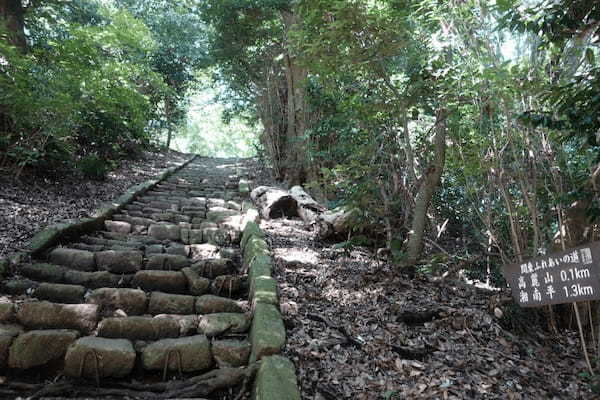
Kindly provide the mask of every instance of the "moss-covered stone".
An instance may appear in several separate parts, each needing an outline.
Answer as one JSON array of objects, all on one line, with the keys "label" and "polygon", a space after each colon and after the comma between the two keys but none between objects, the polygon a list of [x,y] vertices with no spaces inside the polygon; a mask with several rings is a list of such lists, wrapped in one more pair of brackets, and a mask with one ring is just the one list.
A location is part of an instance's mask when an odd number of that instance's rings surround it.
[{"label": "moss-covered stone", "polygon": [[268,245],[265,239],[260,238],[256,236],[252,236],[247,242],[244,248],[243,257],[243,265],[248,266],[256,256],[263,254],[269,254],[269,250]]},{"label": "moss-covered stone", "polygon": [[194,336],[176,339],[166,339],[155,342],[147,346],[142,353],[142,363],[145,370],[162,370],[167,362],[168,364],[168,369],[176,371],[179,367],[179,356],[181,360],[181,368],[183,372],[202,371],[211,367],[214,363],[211,350],[211,344],[205,335],[196,335]]},{"label": "moss-covered stone", "polygon": [[67,268],[61,266],[50,264],[45,264],[42,263],[38,264],[24,265],[19,268],[20,273],[28,278],[40,281],[46,282],[59,283],[63,282],[65,274]]},{"label": "moss-covered stone", "polygon": [[270,355],[279,354],[286,342],[286,333],[282,318],[279,311],[275,305],[262,303],[256,303],[254,310],[254,315],[250,334],[250,338],[252,345],[252,352],[250,362],[253,362]]},{"label": "moss-covered stone", "polygon": [[271,277],[273,269],[273,264],[271,256],[266,254],[259,254],[250,262],[249,267],[249,279],[252,280],[258,277],[262,276]]},{"label": "moss-covered stone", "polygon": [[241,179],[239,182],[238,189],[239,193],[245,196],[249,196],[250,192],[251,191],[249,182],[247,180]]},{"label": "moss-covered stone", "polygon": [[295,367],[291,361],[284,357],[278,356],[272,356],[270,357],[265,357],[260,364],[256,377],[252,395],[252,400],[300,400],[301,396],[297,384]]},{"label": "moss-covered stone", "polygon": [[238,313],[216,313],[202,316],[199,322],[198,331],[203,333],[209,337],[215,337],[225,332],[238,333],[243,333],[247,331],[250,325],[248,317],[244,314]]},{"label": "moss-covered stone", "polygon": [[246,245],[246,244],[252,236],[256,236],[260,238],[265,238],[265,235],[256,222],[248,222],[245,226],[243,232],[242,240],[240,244],[243,250]]},{"label": "moss-covered stone", "polygon": [[251,280],[250,285],[250,298],[254,307],[257,303],[261,303],[272,304],[277,306],[279,305],[279,301],[277,289],[277,284],[276,280],[270,277],[266,276],[258,276]]},{"label": "moss-covered stone", "polygon": [[79,334],[76,330],[68,330],[60,329],[58,330],[38,330],[30,331],[19,336],[12,342],[9,353],[9,358],[8,363],[11,368],[26,369],[46,364],[51,361],[61,358],[65,355],[67,348],[78,338]]}]

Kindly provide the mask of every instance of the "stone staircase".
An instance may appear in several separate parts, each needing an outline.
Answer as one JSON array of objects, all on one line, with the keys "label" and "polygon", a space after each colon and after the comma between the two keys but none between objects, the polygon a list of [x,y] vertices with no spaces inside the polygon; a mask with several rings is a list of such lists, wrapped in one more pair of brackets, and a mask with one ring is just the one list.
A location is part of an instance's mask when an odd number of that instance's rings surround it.
[{"label": "stone staircase", "polygon": [[137,374],[156,374],[166,379],[167,375],[203,372],[215,368],[247,366],[252,349],[247,335],[253,318],[248,303],[248,281],[241,265],[240,242],[245,210],[249,207],[239,192],[239,168],[232,160],[196,159],[191,163],[131,202],[104,224],[104,230],[88,233],[71,242],[48,250],[42,257],[14,267],[11,276],[3,282],[0,297],[0,369],[18,373],[22,371],[52,371],[72,377],[86,377],[99,381],[104,378],[122,378]]}]

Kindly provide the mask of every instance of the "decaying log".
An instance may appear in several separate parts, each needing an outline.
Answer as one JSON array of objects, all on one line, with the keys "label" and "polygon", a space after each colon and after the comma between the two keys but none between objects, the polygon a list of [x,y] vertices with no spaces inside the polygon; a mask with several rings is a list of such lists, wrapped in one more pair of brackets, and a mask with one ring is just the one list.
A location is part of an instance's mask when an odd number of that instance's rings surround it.
[{"label": "decaying log", "polygon": [[335,209],[326,211],[320,214],[316,222],[319,236],[324,239],[329,237],[338,236],[348,233],[351,227],[352,219],[356,212],[339,207]]},{"label": "decaying log", "polygon": [[290,189],[290,193],[297,203],[297,212],[300,217],[305,223],[310,224],[314,224],[320,215],[328,209],[320,204],[315,200],[300,186],[295,186]]},{"label": "decaying log", "polygon": [[291,217],[298,216],[298,203],[288,191],[276,187],[260,186],[251,191],[251,198],[258,207],[262,217],[266,219],[278,218],[286,216]]}]

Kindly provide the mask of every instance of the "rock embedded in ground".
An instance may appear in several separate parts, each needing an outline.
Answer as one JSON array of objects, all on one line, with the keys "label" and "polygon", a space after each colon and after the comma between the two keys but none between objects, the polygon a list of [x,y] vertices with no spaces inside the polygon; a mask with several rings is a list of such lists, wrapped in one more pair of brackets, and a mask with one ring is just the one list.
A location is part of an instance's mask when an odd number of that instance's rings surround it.
[{"label": "rock embedded in ground", "polygon": [[195,296],[170,294],[159,292],[152,292],[149,303],[148,312],[154,315],[159,314],[193,314],[195,305]]},{"label": "rock embedded in ground", "polygon": [[235,273],[235,267],[233,263],[230,259],[222,259],[215,258],[211,259],[207,259],[199,261],[194,264],[190,267],[200,275],[210,279],[213,279],[219,276],[223,275],[227,275]]},{"label": "rock embedded in ground", "polygon": [[301,396],[297,384],[295,367],[291,361],[286,358],[279,356],[273,356],[264,358],[259,367],[252,392],[252,398],[258,400],[300,400]]},{"label": "rock embedded in ground", "polygon": [[40,264],[23,265],[19,268],[19,272],[23,275],[31,279],[39,281],[48,282],[59,283],[63,282],[64,277],[67,270],[65,267],[51,264],[38,263]]},{"label": "rock embedded in ground", "polygon": [[142,353],[142,364],[144,368],[148,370],[158,370],[162,371],[168,359],[168,369],[172,371],[177,371],[179,367],[179,357],[181,357],[181,368],[183,372],[204,371],[211,367],[214,363],[212,355],[210,342],[205,335],[197,335],[188,337],[176,339],[166,339],[155,342],[145,347]]},{"label": "rock embedded in ground", "polygon": [[136,289],[120,288],[100,288],[91,292],[87,299],[87,302],[98,305],[103,309],[121,309],[128,315],[141,315],[145,313],[147,309],[147,297],[144,291]]},{"label": "rock embedded in ground", "polygon": [[180,336],[180,327],[178,321],[173,319],[145,317],[133,316],[135,317],[115,318],[106,318],[101,321],[98,326],[98,336],[109,338],[123,338],[133,340],[157,340],[165,338],[175,338]]},{"label": "rock embedded in ground", "polygon": [[82,376],[90,378],[95,377],[96,371],[94,354],[98,354],[98,373],[101,378],[110,377],[117,378],[121,378],[130,374],[135,364],[136,357],[136,353],[131,342],[125,339],[111,339],[87,336],[79,339],[68,348],[65,358],[65,367],[64,372],[67,376],[76,377],[80,377],[80,369],[83,363]]},{"label": "rock embedded in ground", "polygon": [[215,295],[224,295],[231,296],[241,291],[244,285],[244,281],[242,277],[238,275],[220,275],[213,280],[211,284],[211,293]]},{"label": "rock embedded in ground", "polygon": [[142,267],[143,255],[140,251],[123,251],[109,250],[96,253],[96,259],[97,267],[112,273],[123,274],[138,272]]},{"label": "rock embedded in ground", "polygon": [[14,338],[23,332],[23,328],[18,325],[4,324],[0,324],[0,368],[6,368],[8,363],[9,354],[9,350]]},{"label": "rock embedded in ground", "polygon": [[94,289],[106,287],[112,287],[116,288],[120,287],[127,286],[131,280],[133,275],[119,274],[113,274],[107,271],[88,272],[72,271],[67,271],[64,276],[64,282],[70,284],[77,285],[81,285],[91,289]]},{"label": "rock embedded in ground", "polygon": [[250,319],[245,314],[237,313],[216,313],[202,316],[200,319],[198,327],[198,331],[203,333],[209,337],[214,337],[226,333],[246,333],[250,325]]},{"label": "rock embedded in ground", "polygon": [[15,315],[15,308],[14,303],[8,300],[0,299],[0,323],[3,323],[8,322],[14,319]]},{"label": "rock embedded in ground", "polygon": [[197,273],[191,268],[185,268],[181,270],[187,280],[187,284],[189,289],[189,293],[196,296],[205,294],[209,291],[210,287],[210,280],[201,276]]},{"label": "rock embedded in ground", "polygon": [[59,247],[52,250],[49,256],[50,263],[61,265],[82,271],[95,271],[95,260],[94,253],[87,251]]},{"label": "rock embedded in ground", "polygon": [[179,241],[181,238],[180,227],[176,225],[164,224],[154,224],[149,227],[148,231],[148,235],[156,239],[161,240]]},{"label": "rock embedded in ground", "polygon": [[96,327],[98,316],[98,306],[94,304],[61,304],[42,301],[40,302],[27,302],[19,305],[17,313],[17,320],[23,325],[32,329],[62,329],[60,328],[73,329],[87,333],[93,331]]},{"label": "rock embedded in ground", "polygon": [[251,362],[259,360],[263,357],[280,353],[284,346],[286,341],[286,333],[282,318],[276,306],[271,304],[258,303],[255,305],[250,336],[250,340],[252,344],[252,349]]},{"label": "rock embedded in ground", "polygon": [[214,359],[220,368],[233,367],[239,367],[247,365],[252,347],[248,341],[230,340],[216,340],[212,342],[212,350]]},{"label": "rock embedded in ground", "polygon": [[46,300],[59,303],[64,303],[79,304],[83,302],[83,298],[86,291],[85,287],[78,285],[74,285],[50,283],[42,283],[35,291],[35,297],[41,300]]},{"label": "rock embedded in ground", "polygon": [[196,303],[196,312],[199,314],[231,313],[242,313],[243,309],[238,302],[229,298],[222,297],[213,295],[204,295],[197,298]]},{"label": "rock embedded in ground", "polygon": [[168,314],[158,314],[152,318],[159,319],[168,319],[176,322],[179,328],[179,336],[187,336],[197,333],[197,328],[199,320],[199,316],[192,314],[188,315]]},{"label": "rock embedded in ground", "polygon": [[188,282],[184,273],[173,271],[151,270],[143,270],[136,273],[131,284],[135,287],[139,287],[144,290],[149,291],[161,290],[170,293],[185,293],[187,288]]},{"label": "rock embedded in ground", "polygon": [[34,281],[27,279],[13,279],[15,278],[3,281],[2,284],[2,290],[5,294],[14,295],[22,295],[27,294],[35,289],[39,286],[39,282]]},{"label": "rock embedded in ground", "polygon": [[146,265],[147,270],[170,270],[178,271],[182,269],[190,266],[190,262],[185,256],[168,254],[149,255]]},{"label": "rock embedded in ground", "polygon": [[128,234],[131,233],[132,229],[132,225],[128,222],[122,221],[112,221],[109,220],[105,221],[105,226],[108,231],[124,234]]},{"label": "rock embedded in ground", "polygon": [[219,246],[227,246],[231,243],[231,239],[229,233],[223,229],[215,228],[204,228],[203,231],[203,239],[205,242]]},{"label": "rock embedded in ground", "polygon": [[44,365],[53,360],[59,359],[63,358],[68,348],[79,336],[79,332],[74,330],[59,329],[55,330],[35,330],[19,335],[12,343],[10,348],[8,364],[10,368],[25,369]]}]

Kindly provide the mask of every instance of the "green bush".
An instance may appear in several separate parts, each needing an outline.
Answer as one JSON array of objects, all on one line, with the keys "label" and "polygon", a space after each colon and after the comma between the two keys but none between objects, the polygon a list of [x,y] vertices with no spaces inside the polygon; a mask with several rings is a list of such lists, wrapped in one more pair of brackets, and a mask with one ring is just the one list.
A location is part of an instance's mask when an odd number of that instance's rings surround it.
[{"label": "green bush", "polygon": [[105,180],[108,173],[113,167],[112,163],[111,163],[95,154],[91,154],[80,159],[77,165],[78,168],[84,176],[84,177],[95,180]]}]

